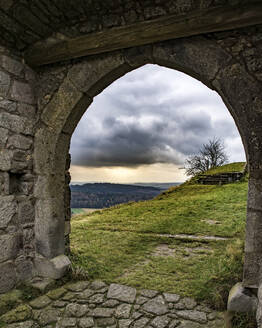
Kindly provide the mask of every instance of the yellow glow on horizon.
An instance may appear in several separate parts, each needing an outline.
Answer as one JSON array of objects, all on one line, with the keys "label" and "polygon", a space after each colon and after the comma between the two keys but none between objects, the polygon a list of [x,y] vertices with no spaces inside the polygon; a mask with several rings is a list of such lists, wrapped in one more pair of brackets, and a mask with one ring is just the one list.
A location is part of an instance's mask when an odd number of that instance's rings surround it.
[{"label": "yellow glow on horizon", "polygon": [[107,167],[95,168],[78,166],[72,165],[70,169],[71,177],[72,182],[105,182],[118,183],[157,182],[181,182],[185,181],[187,177],[185,175],[183,170],[179,169],[179,167],[173,164],[166,164],[156,163],[158,164],[146,165],[140,166],[135,168],[121,167]]}]

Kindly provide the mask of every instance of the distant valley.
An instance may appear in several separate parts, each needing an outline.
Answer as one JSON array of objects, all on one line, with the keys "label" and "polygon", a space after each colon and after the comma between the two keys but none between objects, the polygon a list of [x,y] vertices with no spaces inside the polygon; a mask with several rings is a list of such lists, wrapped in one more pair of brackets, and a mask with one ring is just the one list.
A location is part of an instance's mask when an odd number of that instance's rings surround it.
[{"label": "distant valley", "polygon": [[127,185],[127,184],[98,183],[97,183],[88,183],[84,184],[70,184],[72,198],[71,201],[71,207],[74,208],[98,208],[96,209],[106,208],[117,204],[130,202],[131,201],[135,201],[148,200],[153,198],[165,190],[173,186],[181,184],[179,183],[140,183]]}]

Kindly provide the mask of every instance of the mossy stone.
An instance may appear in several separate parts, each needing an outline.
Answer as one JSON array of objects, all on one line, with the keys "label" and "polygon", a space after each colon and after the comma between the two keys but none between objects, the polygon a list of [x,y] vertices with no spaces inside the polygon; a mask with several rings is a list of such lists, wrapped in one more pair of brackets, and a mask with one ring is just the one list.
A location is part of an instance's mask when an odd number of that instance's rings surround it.
[{"label": "mossy stone", "polygon": [[1,320],[6,323],[12,323],[16,322],[23,321],[30,319],[32,314],[32,310],[29,305],[24,304],[19,306],[15,309],[10,311],[2,316],[0,319]]}]

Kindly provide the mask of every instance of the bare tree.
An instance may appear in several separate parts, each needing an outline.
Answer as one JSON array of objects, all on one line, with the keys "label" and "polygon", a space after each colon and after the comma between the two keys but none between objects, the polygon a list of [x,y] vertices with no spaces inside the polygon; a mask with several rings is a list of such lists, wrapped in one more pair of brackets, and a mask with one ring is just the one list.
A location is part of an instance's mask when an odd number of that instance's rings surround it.
[{"label": "bare tree", "polygon": [[193,155],[186,159],[186,166],[185,164],[186,171],[187,176],[194,176],[200,173],[202,173],[212,168],[223,165],[228,162],[228,158],[225,152],[225,148],[223,143],[219,138],[215,138],[212,140],[208,140],[208,143],[204,144],[200,149],[198,155]]}]

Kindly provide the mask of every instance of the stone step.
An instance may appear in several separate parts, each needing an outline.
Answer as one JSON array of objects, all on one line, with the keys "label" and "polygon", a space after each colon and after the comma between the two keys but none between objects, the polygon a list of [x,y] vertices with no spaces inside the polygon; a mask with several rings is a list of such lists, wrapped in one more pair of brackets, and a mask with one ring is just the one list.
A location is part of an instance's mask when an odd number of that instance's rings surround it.
[{"label": "stone step", "polygon": [[171,293],[145,289],[139,290],[129,286],[113,283],[109,285],[101,281],[78,281],[48,292],[48,293],[35,299],[29,303],[18,306],[17,308],[3,315],[0,319],[7,328],[15,328],[19,327],[34,328],[50,327],[63,328],[69,327],[86,328],[100,327],[139,328],[173,328],[177,327],[192,328],[222,328],[224,324],[223,314],[195,301],[194,299]]}]

